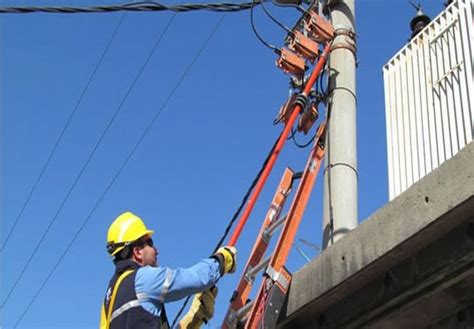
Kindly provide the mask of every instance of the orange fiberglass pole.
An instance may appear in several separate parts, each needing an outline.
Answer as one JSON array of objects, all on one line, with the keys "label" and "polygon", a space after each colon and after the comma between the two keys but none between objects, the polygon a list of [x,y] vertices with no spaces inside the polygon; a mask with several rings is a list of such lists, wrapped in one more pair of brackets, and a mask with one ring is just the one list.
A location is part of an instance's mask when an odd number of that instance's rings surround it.
[{"label": "orange fiberglass pole", "polygon": [[[301,105],[298,102],[294,107],[293,111],[285,126],[283,131],[271,156],[259,179],[243,213],[237,224],[228,244],[230,246],[235,246],[237,241],[261,191],[272,169],[277,158],[280,153],[293,126],[302,109]],[[321,56],[318,62],[310,76],[304,88],[303,93],[308,96],[325,64],[330,51],[330,43],[327,43]]]}]

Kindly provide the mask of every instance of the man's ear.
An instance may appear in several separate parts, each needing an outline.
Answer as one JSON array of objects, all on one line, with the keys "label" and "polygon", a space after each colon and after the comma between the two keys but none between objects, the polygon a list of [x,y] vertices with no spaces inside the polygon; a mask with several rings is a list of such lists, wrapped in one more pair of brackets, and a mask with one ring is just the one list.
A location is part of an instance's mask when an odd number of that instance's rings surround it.
[{"label": "man's ear", "polygon": [[133,247],[132,250],[132,255],[135,260],[140,261],[142,260],[142,252],[143,248],[135,247]]}]

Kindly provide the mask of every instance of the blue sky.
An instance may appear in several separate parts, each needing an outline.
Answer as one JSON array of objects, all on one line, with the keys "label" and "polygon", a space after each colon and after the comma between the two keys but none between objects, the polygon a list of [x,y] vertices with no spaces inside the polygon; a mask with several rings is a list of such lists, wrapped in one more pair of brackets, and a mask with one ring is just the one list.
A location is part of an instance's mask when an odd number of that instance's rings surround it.
[{"label": "blue sky", "polygon": [[[112,220],[123,211],[130,210],[140,215],[155,232],[160,264],[172,267],[187,266],[210,254],[281,129],[271,123],[288,94],[288,77],[274,66],[275,55],[258,42],[251,29],[248,12],[227,14],[194,64],[188,67],[223,15],[204,12],[177,14],[161,12],[127,14],[28,204],[2,253],[1,298],[2,303],[33,253],[34,257],[3,308],[1,326],[6,329],[14,326],[68,245],[86,220],[86,225],[16,328],[95,328],[98,324],[100,304],[113,267],[105,248],[106,231]],[[83,90],[123,13],[71,15],[36,14],[0,16],[1,58],[2,203],[1,223],[2,245]],[[406,0],[358,0],[356,10],[359,67],[357,71],[358,114],[359,222],[385,204],[388,199],[386,147],[382,67],[406,42],[410,34],[409,22],[415,12]],[[309,149],[300,150],[288,142],[238,243],[240,270],[244,264],[280,177],[286,165],[298,171],[304,166]],[[317,183],[297,237],[321,244],[322,190]],[[144,70],[59,213],[58,209],[159,36],[169,23],[168,29]],[[218,327],[240,275],[239,271],[221,280],[215,316],[208,327]],[[255,13],[257,29],[269,42],[281,46],[285,33],[257,9]],[[158,110],[162,112],[100,203],[98,201]],[[89,0],[71,2],[3,1],[1,5],[87,5],[100,4]],[[290,27],[299,14],[293,9],[279,9],[267,6]],[[425,12],[434,17],[443,7],[443,0],[424,0]],[[287,266],[293,271],[304,265],[306,260],[294,250]],[[181,302],[168,305],[168,314],[173,319]],[[56,218],[42,243],[36,248],[42,236],[57,213]],[[299,245],[308,255],[315,256],[315,250]],[[169,97],[188,68],[188,73],[173,94]],[[301,142],[308,136],[297,136]]]}]

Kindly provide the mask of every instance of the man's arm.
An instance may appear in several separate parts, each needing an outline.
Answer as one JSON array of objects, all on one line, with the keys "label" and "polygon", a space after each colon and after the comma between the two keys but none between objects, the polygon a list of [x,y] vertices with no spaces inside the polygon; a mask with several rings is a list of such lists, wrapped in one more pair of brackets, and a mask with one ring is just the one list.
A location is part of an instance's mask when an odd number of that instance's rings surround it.
[{"label": "man's arm", "polygon": [[173,269],[160,267],[156,268],[147,266],[139,269],[136,278],[136,287],[137,293],[145,292],[149,298],[157,300],[163,303],[180,299],[185,297],[205,290],[215,285],[221,276],[219,269],[220,265],[219,261],[213,258],[203,260],[188,268],[179,268]]},{"label": "man's arm", "polygon": [[235,272],[236,266],[236,256],[237,252],[235,247],[227,246],[219,248],[213,257],[202,260],[196,264],[188,268],[181,268],[173,269],[160,267],[156,268],[148,266],[143,267],[138,270],[136,278],[136,287],[137,293],[144,292],[148,297],[159,301],[163,303],[180,299],[193,294],[206,290],[215,285],[223,274]]}]

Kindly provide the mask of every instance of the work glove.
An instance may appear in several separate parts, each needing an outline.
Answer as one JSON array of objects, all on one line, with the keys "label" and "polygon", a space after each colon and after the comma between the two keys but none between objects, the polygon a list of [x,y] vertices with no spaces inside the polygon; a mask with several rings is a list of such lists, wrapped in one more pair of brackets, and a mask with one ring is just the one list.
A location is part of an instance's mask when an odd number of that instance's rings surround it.
[{"label": "work glove", "polygon": [[236,257],[237,251],[235,247],[231,246],[225,246],[218,249],[214,256],[217,258],[220,264],[220,269],[221,275],[228,273],[234,273],[236,269]]},{"label": "work glove", "polygon": [[216,286],[215,286],[201,293],[196,294],[191,305],[190,309],[187,314],[183,317],[179,323],[179,329],[197,329],[201,328],[202,324],[208,322],[212,318],[214,313],[215,299],[217,295],[218,290]]}]

